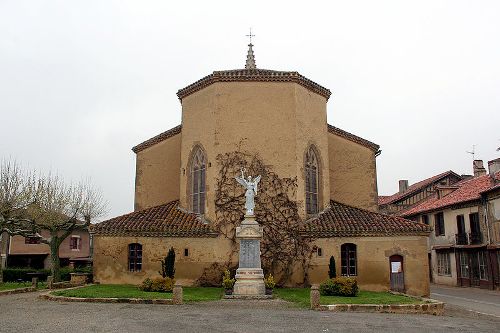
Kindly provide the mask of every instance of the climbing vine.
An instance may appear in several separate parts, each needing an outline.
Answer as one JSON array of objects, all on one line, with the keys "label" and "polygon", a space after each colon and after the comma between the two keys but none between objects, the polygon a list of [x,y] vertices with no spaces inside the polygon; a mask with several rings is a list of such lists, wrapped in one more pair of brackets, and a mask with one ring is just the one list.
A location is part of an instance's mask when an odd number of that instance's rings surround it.
[{"label": "climbing vine", "polygon": [[277,279],[278,284],[282,285],[289,282],[294,268],[301,267],[303,279],[302,283],[307,283],[307,272],[311,255],[310,239],[302,237],[299,231],[300,218],[298,214],[297,202],[292,199],[296,197],[297,185],[297,178],[281,178],[268,167],[257,154],[251,154],[237,151],[218,155],[217,162],[219,173],[216,183],[215,196],[215,207],[216,219],[214,226],[217,231],[232,241],[233,251],[229,254],[228,263],[234,262],[233,257],[238,251],[238,245],[235,235],[235,228],[240,224],[244,217],[245,191],[233,178],[240,174],[242,168],[246,169],[246,174],[254,176],[258,175],[262,176],[255,202],[256,206],[255,211],[257,220],[264,228],[264,233],[261,245],[261,254],[262,266],[265,272],[273,274]]}]

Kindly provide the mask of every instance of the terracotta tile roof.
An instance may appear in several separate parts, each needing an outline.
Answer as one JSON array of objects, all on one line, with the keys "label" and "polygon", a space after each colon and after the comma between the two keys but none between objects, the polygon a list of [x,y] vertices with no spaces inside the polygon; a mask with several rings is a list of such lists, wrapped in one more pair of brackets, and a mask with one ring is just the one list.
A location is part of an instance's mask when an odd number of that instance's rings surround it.
[{"label": "terracotta tile roof", "polygon": [[355,142],[364,146],[376,152],[379,150],[380,146],[374,143],[360,137],[348,132],[341,129],[328,124],[327,123],[328,128],[328,132],[338,135],[348,140]]},{"label": "terracotta tile roof", "polygon": [[280,71],[260,69],[236,69],[238,70],[215,71],[211,74],[182,89],[177,92],[177,96],[181,99],[214,83],[219,82],[295,82],[316,93],[324,97],[328,100],[331,94],[330,90],[308,79],[297,72],[291,71]]},{"label": "terracotta tile roof", "polygon": [[188,213],[178,208],[179,201],[173,201],[169,203],[134,212],[113,218],[91,226],[91,232],[97,235],[110,236],[134,236],[157,237],[214,237],[218,235],[210,229],[208,224],[204,223],[200,217],[193,213]]},{"label": "terracotta tile roof", "polygon": [[[481,192],[485,192],[498,185],[493,180],[487,173],[486,175],[476,177],[459,182],[455,184],[459,188],[439,199],[437,193],[424,201],[403,212],[400,213],[401,216],[411,216],[426,212],[437,210],[456,205],[475,201],[481,199]],[[496,180],[500,180],[500,171],[495,174]]]},{"label": "terracotta tile roof", "polygon": [[132,148],[133,153],[137,153],[164,140],[180,133],[181,133],[182,125],[179,125],[166,131],[160,134],[141,143]]},{"label": "terracotta tile roof", "polygon": [[450,170],[426,179],[411,185],[405,192],[401,193],[398,192],[392,195],[386,196],[379,196],[378,204],[380,205],[390,204],[412,195],[435,182],[436,182],[448,176],[453,175],[460,179],[462,177]]},{"label": "terracotta tile roof", "polygon": [[415,222],[399,217],[373,212],[332,201],[330,203],[331,207],[322,212],[316,217],[305,222],[301,229],[303,234],[319,238],[334,237],[379,236],[414,235],[422,235],[427,236],[430,232],[430,227],[424,224]]}]

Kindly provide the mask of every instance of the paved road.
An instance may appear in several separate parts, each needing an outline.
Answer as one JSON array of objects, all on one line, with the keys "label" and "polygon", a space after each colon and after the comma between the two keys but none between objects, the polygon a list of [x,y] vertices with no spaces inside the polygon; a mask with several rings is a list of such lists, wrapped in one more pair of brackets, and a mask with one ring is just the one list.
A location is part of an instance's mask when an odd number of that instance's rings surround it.
[{"label": "paved road", "polygon": [[495,291],[472,288],[466,288],[450,287],[435,285],[431,285],[431,298],[446,302],[448,306],[452,308],[457,307],[473,312],[494,316],[500,318],[500,291]]},{"label": "paved road", "polygon": [[297,308],[285,302],[277,300],[256,302],[224,301],[201,303],[178,306],[126,304],[68,303],[40,300],[36,298],[37,293],[0,296],[0,332],[94,332],[341,332],[454,332],[498,332],[500,321],[493,318],[478,318],[458,316],[448,316],[440,317],[425,315],[373,314],[367,313],[340,313],[320,312]]}]

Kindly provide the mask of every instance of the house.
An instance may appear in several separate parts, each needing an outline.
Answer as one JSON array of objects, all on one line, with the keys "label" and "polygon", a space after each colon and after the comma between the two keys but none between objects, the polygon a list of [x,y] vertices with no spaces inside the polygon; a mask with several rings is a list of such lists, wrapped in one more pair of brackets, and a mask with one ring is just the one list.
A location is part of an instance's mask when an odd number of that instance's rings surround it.
[{"label": "house", "polygon": [[412,219],[418,222],[433,225],[434,231],[429,238],[429,250],[431,261],[430,265],[433,283],[460,286],[472,286],[491,289],[499,287],[499,264],[500,226],[499,222],[500,196],[500,158],[489,162],[489,173],[484,169],[482,161],[474,160],[474,177],[449,185],[438,185],[435,192],[432,196],[401,213],[401,216]]},{"label": "house", "polygon": [[255,207],[256,220],[264,227],[264,237],[261,243],[261,256],[264,272],[273,274],[281,285],[298,286],[321,282],[328,278],[328,266],[331,256],[335,257],[338,275],[356,277],[361,288],[372,290],[397,290],[416,295],[428,295],[427,238],[431,230],[428,225],[378,213],[376,174],[376,157],[380,154],[379,145],[327,123],[327,103],[331,94],[329,90],[294,71],[278,71],[257,68],[251,43],[244,69],[217,71],[179,90],[177,94],[182,107],[182,123],[132,148],[136,155],[135,210],[128,214],[116,217],[93,226],[94,246],[94,280],[103,283],[120,283],[139,284],[146,278],[157,277],[161,262],[170,247],[176,251],[176,279],[183,284],[218,284],[223,268],[237,268],[239,248],[234,229],[244,219],[244,189],[233,178],[243,173],[252,176],[261,175]]},{"label": "house", "polygon": [[[3,233],[1,245],[2,245],[3,267],[27,267],[39,269],[46,268],[50,268],[51,263],[50,256],[50,250],[49,245],[41,243],[38,238],[26,238],[18,235],[10,237],[7,233]],[[61,243],[59,251],[61,266],[84,266],[91,263],[91,240],[89,232],[85,230],[76,230]]]}]

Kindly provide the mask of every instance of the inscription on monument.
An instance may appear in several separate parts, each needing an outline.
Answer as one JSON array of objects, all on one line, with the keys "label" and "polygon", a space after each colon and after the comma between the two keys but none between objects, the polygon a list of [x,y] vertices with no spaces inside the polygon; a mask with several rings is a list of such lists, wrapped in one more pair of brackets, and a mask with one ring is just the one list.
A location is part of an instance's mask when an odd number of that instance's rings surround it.
[{"label": "inscription on monument", "polygon": [[261,268],[260,255],[260,241],[253,239],[241,239],[240,248],[239,268]]}]

